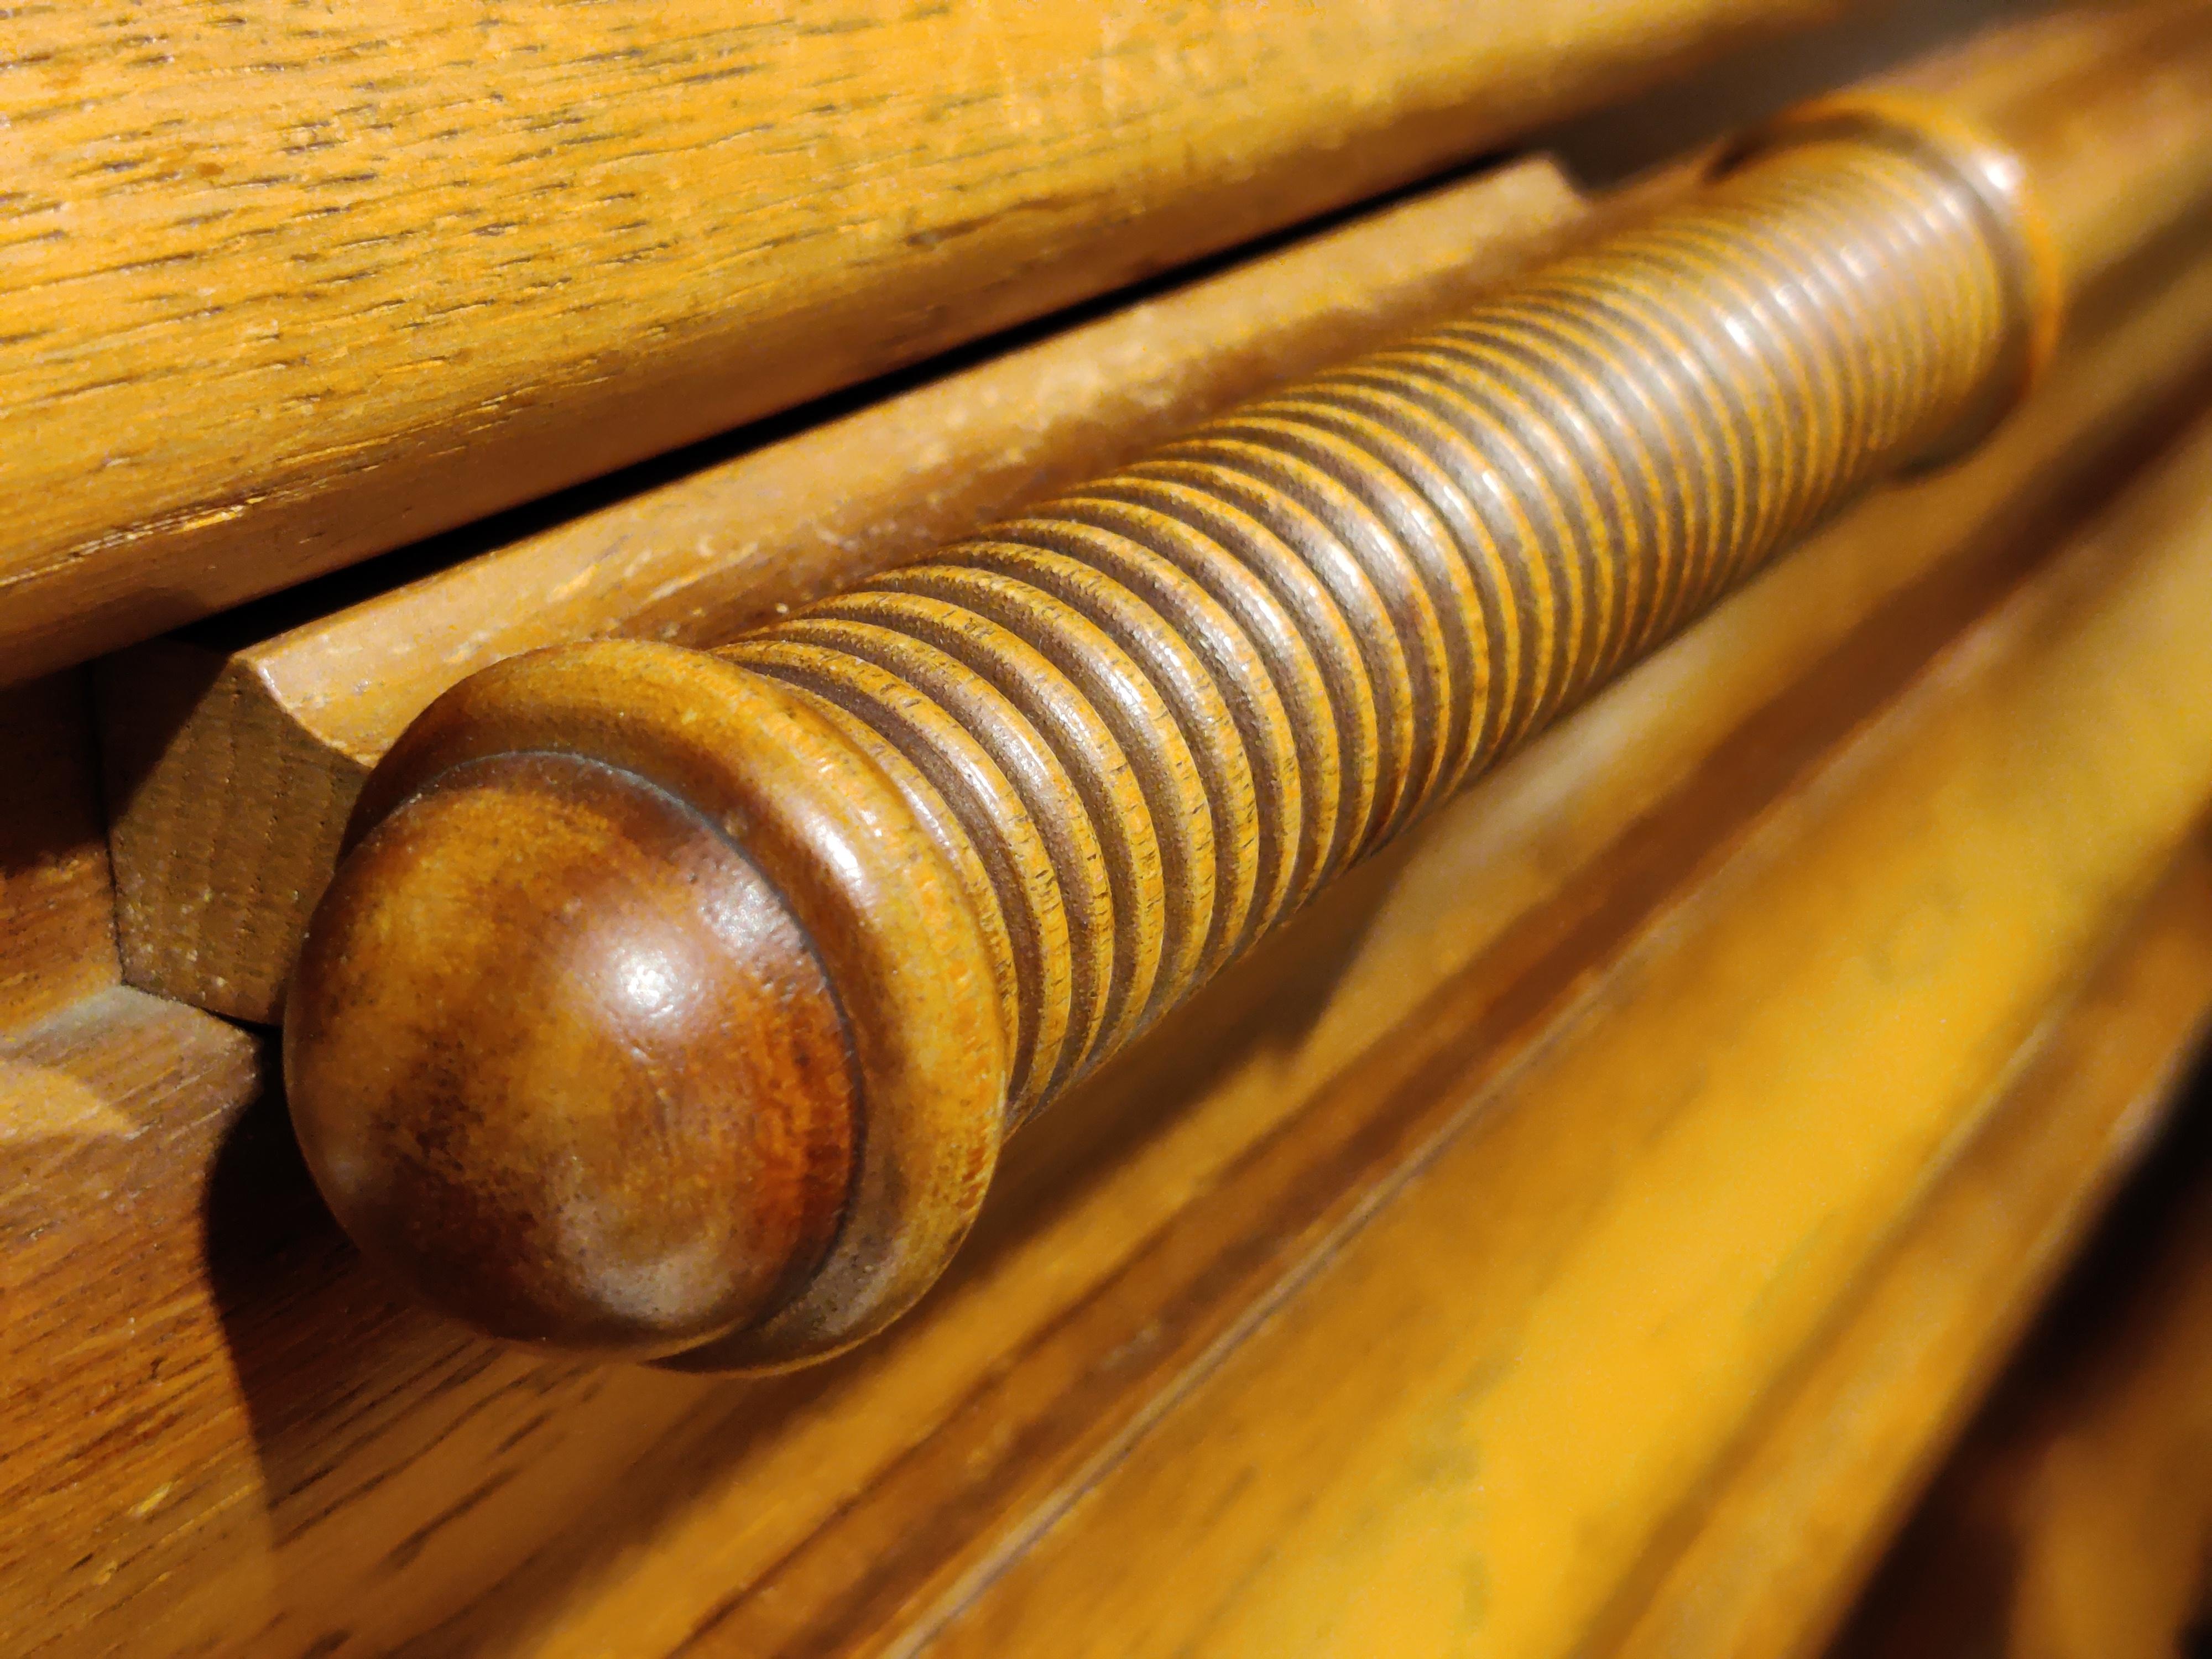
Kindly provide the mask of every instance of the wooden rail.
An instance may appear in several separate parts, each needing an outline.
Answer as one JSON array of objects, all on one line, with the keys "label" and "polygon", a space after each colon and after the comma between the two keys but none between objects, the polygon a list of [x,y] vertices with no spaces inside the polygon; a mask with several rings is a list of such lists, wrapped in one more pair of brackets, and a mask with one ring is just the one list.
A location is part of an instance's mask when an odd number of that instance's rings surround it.
[{"label": "wooden rail", "polygon": [[735,1369],[818,1358],[879,1329],[930,1284],[971,1223],[1005,1132],[1171,1006],[1328,880],[1680,627],[1870,477],[1969,445],[2015,399],[2050,345],[2057,309],[2050,251],[2011,157],[1920,107],[1879,99],[1808,110],[1759,143],[1698,202],[1532,276],[1455,324],[1277,394],[1006,526],[710,653],[616,641],[527,655],[466,681],[417,720],[368,783],[356,848],[312,923],[292,994],[286,1065],[301,1144],[341,1219],[445,1307],[499,1334]]}]

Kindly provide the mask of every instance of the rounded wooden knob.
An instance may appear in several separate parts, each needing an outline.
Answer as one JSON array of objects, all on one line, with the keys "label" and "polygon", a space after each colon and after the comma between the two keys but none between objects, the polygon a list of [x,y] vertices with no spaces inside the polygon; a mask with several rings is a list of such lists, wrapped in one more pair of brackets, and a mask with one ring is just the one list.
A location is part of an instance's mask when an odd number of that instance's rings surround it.
[{"label": "rounded wooden knob", "polygon": [[970,896],[977,876],[948,860],[894,753],[827,706],[696,652],[605,641],[530,654],[474,677],[432,707],[378,767],[355,814],[358,837],[312,921],[289,992],[284,1058],[291,1108],[311,1170],[348,1231],[429,1301],[492,1334],[641,1358],[707,1345],[717,1365],[766,1370],[836,1352],[896,1317],[934,1280],[975,1216],[999,1149],[1008,1077],[1008,989]]},{"label": "rounded wooden knob", "polygon": [[850,1180],[858,1089],[842,1018],[804,933],[757,869],[702,816],[634,775],[574,756],[514,753],[448,769],[375,826],[347,861],[320,910],[295,988],[287,1036],[301,1137],[331,1204],[356,1240],[402,1271],[428,1299],[490,1334],[644,1357],[696,1345],[754,1320],[811,1273],[830,1241]]},{"label": "rounded wooden knob", "polygon": [[2009,158],[1934,119],[1889,105],[1821,107],[1773,132],[1692,205],[1539,271],[1456,321],[1253,404],[1030,514],[708,653],[607,641],[504,663],[441,698],[375,771],[356,811],[365,832],[310,929],[292,995],[288,1072],[310,1161],[347,1224],[441,1304],[497,1334],[751,1369],[822,1357],[877,1329],[922,1293],[969,1227],[1006,1130],[1113,1054],[1313,893],[1705,611],[1863,483],[1977,441],[2017,398],[2047,351],[2057,290]]}]

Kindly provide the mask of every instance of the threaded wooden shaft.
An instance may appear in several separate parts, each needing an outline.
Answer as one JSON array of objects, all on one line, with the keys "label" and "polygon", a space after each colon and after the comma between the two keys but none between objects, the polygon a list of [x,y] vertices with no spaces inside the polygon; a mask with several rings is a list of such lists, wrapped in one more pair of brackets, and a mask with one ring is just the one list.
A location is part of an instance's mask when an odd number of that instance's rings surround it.
[{"label": "threaded wooden shaft", "polygon": [[2047,343],[2051,297],[2005,161],[1931,122],[1859,111],[1806,117],[1687,209],[1539,272],[1460,321],[1260,401],[1034,513],[711,653],[604,640],[512,659],[459,684],[419,718],[367,782],[348,854],[304,941],[286,1023],[289,1097],[311,1167],[353,1234],[446,1306],[496,1334],[737,1370],[800,1364],[852,1345],[913,1304],[975,1218],[1006,1129],[1120,1047],[1337,873],[1690,620],[1870,476],[1971,442],[2012,401]]},{"label": "threaded wooden shaft", "polygon": [[896,751],[919,811],[1003,921],[997,970],[1016,1037],[1009,1105],[1018,1116],[1110,1054],[1315,890],[1699,613],[1869,477],[1921,454],[1985,398],[2026,331],[2017,252],[1973,178],[1931,149],[1838,133],[1784,146],[1733,173],[1696,204],[1553,266],[1455,323],[1224,416],[1152,457],[913,567],[748,636],[719,654],[817,698]]}]

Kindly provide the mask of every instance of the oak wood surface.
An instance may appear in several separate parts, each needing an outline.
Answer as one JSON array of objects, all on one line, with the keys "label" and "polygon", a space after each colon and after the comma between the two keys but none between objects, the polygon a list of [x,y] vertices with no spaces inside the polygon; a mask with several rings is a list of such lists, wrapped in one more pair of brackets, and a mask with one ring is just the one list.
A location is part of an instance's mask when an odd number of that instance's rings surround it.
[{"label": "oak wood surface", "polygon": [[15,514],[0,580],[0,674],[33,674],[697,438],[1431,173],[1543,119],[1592,105],[1754,33],[1835,15],[1835,0],[1581,0],[1567,10],[1411,0],[1275,9],[1120,3],[1062,11],[1006,0],[915,7],[875,0],[803,0],[740,18],[707,4],[474,5],[401,15],[354,1],[307,15],[277,0],[251,0],[230,11],[33,9],[10,18],[4,91],[9,185],[0,298],[9,434],[0,478]]},{"label": "oak wood surface", "polygon": [[[1919,684],[1762,824],[1740,857],[1593,996],[1581,1024],[1493,1090],[1453,1089],[1466,1108],[1392,1197],[1322,1248],[1264,1323],[1158,1410],[1143,1436],[1066,1492],[1048,1526],[906,1621],[904,1650],[937,1653],[1573,1653],[1601,1633],[1608,1607],[1760,1404],[1818,1340],[1836,1305],[2000,1101],[2011,1059],[2168,862],[2212,793],[2212,672],[2198,637],[2212,598],[2212,424],[2201,424],[2099,524],[1935,663]],[[715,1632],[724,1651],[768,1644],[777,1609],[765,1601],[732,1608]]]},{"label": "oak wood surface", "polygon": [[12,792],[0,817],[0,1034],[26,1026],[100,988],[117,983],[119,976],[109,855],[92,737],[89,695],[82,673],[64,673],[0,690],[0,774]]},{"label": "oak wood surface", "polygon": [[130,982],[238,1018],[273,1022],[307,913],[327,882],[344,823],[369,768],[423,707],[468,672],[521,650],[607,634],[705,644],[932,549],[1047,491],[1116,465],[1224,404],[1458,307],[1584,224],[1589,210],[1551,164],[1531,160],[1447,186],[627,500],[574,518],[381,594],[299,622],[297,596],[268,607],[294,621],[246,645],[230,644],[254,612],[129,651],[100,666],[125,957]]},{"label": "oak wood surface", "polygon": [[[1507,1064],[1754,815],[2125,471],[2212,310],[2212,280],[2188,244],[2106,294],[2033,409],[2102,411],[2103,443],[2031,414],[1969,466],[1867,501],[1376,866],[1018,1142],[969,1252],[915,1320],[874,1348],[805,1378],[750,1384],[579,1365],[500,1351],[398,1304],[317,1214],[277,1112],[240,1060],[154,1097],[179,1136],[162,1151],[117,1138],[59,1148],[113,1192],[133,1170],[152,1182],[131,1211],[69,1201],[17,1145],[3,1173],[74,1276],[142,1275],[81,1328],[92,1345],[77,1381],[96,1408],[37,1413],[11,1439],[15,1501],[0,1531],[0,1645],[27,1651],[482,1653],[671,1650],[719,1607],[781,1606],[792,1651],[835,1651],[843,1635],[902,1628],[902,1613],[1026,1537],[1036,1507],[1149,1416],[1161,1387],[1240,1327],[1329,1216],[1357,1209],[1449,1107],[1421,1077],[1438,1051]],[[147,1252],[139,1221],[204,1217],[202,1249]],[[137,999],[223,1054],[253,1053],[203,1015]],[[11,1294],[26,1331],[64,1281],[28,1277]],[[48,1364],[45,1342],[7,1350],[15,1376]],[[842,1559],[854,1577],[790,1576],[801,1560]],[[163,1334],[155,1369],[131,1332]]]},{"label": "oak wood surface", "polygon": [[2059,1017],[2005,1098],[1850,1297],[1808,1364],[1749,1420],[1707,1495],[1673,1529],[1684,1538],[1651,1589],[1649,1572],[1633,1576],[1613,1598],[1626,1633],[1596,1648],[1630,1659],[1689,1655],[1771,1659],[1821,1652],[1908,1506],[2113,1191],[2165,1127],[2212,1011],[2212,847],[2199,835],[2074,1006]]}]

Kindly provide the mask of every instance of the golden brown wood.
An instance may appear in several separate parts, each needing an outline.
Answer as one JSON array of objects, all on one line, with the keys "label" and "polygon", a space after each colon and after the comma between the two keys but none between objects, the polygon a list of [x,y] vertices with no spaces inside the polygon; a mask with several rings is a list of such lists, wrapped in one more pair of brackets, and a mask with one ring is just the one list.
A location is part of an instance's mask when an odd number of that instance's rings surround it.
[{"label": "golden brown wood", "polygon": [[1676,1656],[1772,1659],[1820,1652],[1916,1489],[2112,1191],[2172,1107],[2178,1083],[2212,1012],[2212,847],[2196,839],[2121,945],[2039,1048],[2021,1077],[1842,1308],[1808,1366],[1747,1422],[1743,1441],[1680,1530],[1688,1537],[1648,1592],[1654,1562],[1626,1580],[1613,1602],[1632,1621],[1621,1640],[1592,1646],[1631,1659]]},{"label": "golden brown wood", "polygon": [[[1745,1421],[1814,1348],[1837,1305],[2003,1095],[2010,1060],[2168,864],[2212,794],[2212,666],[2200,639],[2212,592],[2212,425],[2201,424],[2110,516],[1960,641],[1915,689],[1757,830],[1740,857],[1589,1002],[1583,1022],[1492,1090],[1459,1085],[1463,1110],[1401,1188],[1322,1244],[1260,1328],[1162,1407],[1140,1439],[1071,1483],[1046,1526],[901,1618],[905,1650],[934,1654],[1301,1655],[1454,1651],[1534,1659],[1588,1650],[1620,1589],[1729,1453]],[[766,1596],[731,1608],[715,1632],[726,1650],[774,1650],[780,1613]]]},{"label": "golden brown wood", "polygon": [[[1127,460],[1227,404],[1455,310],[1586,224],[1589,210],[1552,164],[1531,160],[1447,186],[490,552],[237,648],[224,643],[253,613],[123,653],[99,668],[125,971],[131,983],[241,1018],[275,1022],[301,930],[337,860],[342,830],[369,769],[434,697],[476,669],[527,649],[606,634],[711,645],[789,608],[921,556],[988,520]],[[268,608],[296,616],[296,598]]]},{"label": "golden brown wood", "polygon": [[[1425,197],[617,504],[604,507],[329,615],[298,621],[301,595],[185,636],[156,642],[103,665],[104,723],[125,974],[131,983],[236,1017],[274,1022],[306,916],[328,882],[344,822],[368,769],[422,708],[467,672],[523,649],[608,633],[704,645],[968,532],[976,525],[1124,460],[1228,402],[1463,305],[1584,216],[1556,170],[1529,161]],[[2212,37],[2196,7],[2088,8],[2008,25],[1899,77],[2030,144],[2063,256],[2085,283],[2203,200],[2212,120],[2194,88],[2212,72]]]},{"label": "golden brown wood", "polygon": [[[369,778],[356,814],[366,838],[317,908],[294,976],[287,1026],[287,1081],[312,1167],[356,1236],[456,1306],[486,1307],[538,1279],[512,1262],[561,1240],[560,1297],[516,1305],[498,1326],[610,1351],[661,1352],[678,1328],[705,1346],[685,1363],[757,1367],[820,1358],[878,1330],[925,1289],[972,1222],[1002,1133],[1159,1017],[1310,894],[1694,617],[1871,476],[1978,441],[2045,356],[2058,298],[2015,164],[1940,120],[1887,103],[1820,106],[1781,126],[1698,201],[1528,276],[1456,323],[1256,403],[1025,517],[708,655],[615,641],[534,653],[475,675],[424,713]],[[530,842],[537,808],[504,791],[483,813],[429,809],[416,791],[453,769],[534,750],[602,761],[674,795],[754,857],[823,959],[860,1072],[855,1191],[820,1270],[789,1301],[738,1321],[712,1299],[680,1322],[624,1322],[640,1275],[768,1283],[786,1261],[699,1267],[731,1237],[684,1249],[627,1219],[605,1240],[608,1296],[584,1317],[595,1237],[578,1237],[568,1170],[604,1158],[597,1120],[539,1103],[525,1085],[573,1041],[561,1018],[541,1060],[526,1034],[543,1016],[506,965],[573,927],[579,898],[544,877]],[[381,1248],[433,1231],[416,1214],[483,1210],[507,1224],[469,1250]],[[711,1112],[652,1143],[678,1182]],[[465,1058],[484,1022],[521,1060],[477,1069]],[[457,1146],[447,1125],[538,1121]],[[465,818],[493,851],[447,850]],[[744,1037],[778,1049],[789,1040],[770,1017]],[[641,1090],[677,1086],[642,1059]],[[624,1190],[651,1210],[653,1180]]]},{"label": "golden brown wood", "polygon": [[[1457,1107],[1463,1066],[1505,1069],[1554,1031],[1559,1008],[1602,975],[1802,774],[2119,474],[2212,332],[2212,268],[2185,244],[2091,301],[2043,392],[1972,462],[1868,501],[1361,872],[1012,1143],[975,1237],[915,1316],[842,1362],[760,1383],[591,1366],[484,1343],[398,1302],[317,1216],[275,1102],[244,1107],[256,1084],[244,1064],[223,1092],[141,1059],[112,1073],[158,1114],[158,1135],[0,1146],[0,1190],[21,1194],[0,1273],[25,1227],[66,1271],[5,1279],[14,1341],[0,1346],[0,1401],[17,1401],[0,1540],[0,1647],[15,1652],[669,1653],[711,1619],[726,1630],[775,1607],[783,1653],[848,1654],[898,1642],[908,1618],[1036,1535],[1073,1480],[1139,1434],[1195,1363],[1240,1340],[1318,1233],[1370,1205]],[[111,1291],[60,1322],[39,1311],[82,1283]],[[131,998],[193,1033],[224,1029],[191,1011]],[[68,1340],[70,1389],[29,1386]],[[133,1193],[124,1208],[85,1193]]]},{"label": "golden brown wood", "polygon": [[2208,1317],[2212,1312],[2212,1073],[2200,1065],[2181,1116],[1942,1473],[1832,1653],[1838,1659],[1929,1659],[1966,1652],[2005,1659],[2164,1659],[2199,1650],[2211,1607],[2205,1565],[2212,1538],[2212,1466],[2208,1466]]},{"label": "golden brown wood", "polygon": [[0,1033],[27,1026],[118,979],[112,892],[91,742],[88,693],[81,675],[69,673],[0,690],[0,778],[8,779],[12,796],[0,818]]},{"label": "golden brown wood", "polygon": [[645,0],[578,8],[545,0],[392,14],[353,4],[307,15],[279,0],[246,0],[226,13],[33,11],[10,19],[4,116],[10,184],[0,301],[10,440],[0,451],[12,531],[0,575],[0,673],[32,674],[665,449],[1423,175],[1756,32],[1834,15],[1836,0],[1587,0],[1569,12],[1407,0],[1297,6],[1265,19],[1218,1],[1166,12],[1136,0],[1066,12],[1014,0],[919,7],[809,1],[755,15]]}]

